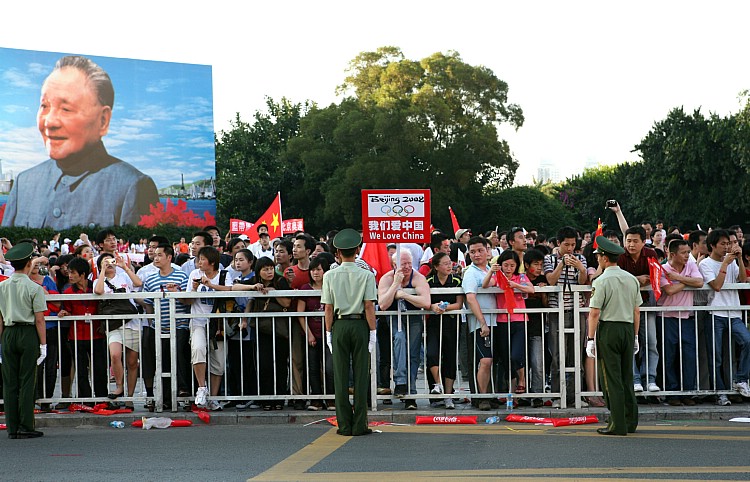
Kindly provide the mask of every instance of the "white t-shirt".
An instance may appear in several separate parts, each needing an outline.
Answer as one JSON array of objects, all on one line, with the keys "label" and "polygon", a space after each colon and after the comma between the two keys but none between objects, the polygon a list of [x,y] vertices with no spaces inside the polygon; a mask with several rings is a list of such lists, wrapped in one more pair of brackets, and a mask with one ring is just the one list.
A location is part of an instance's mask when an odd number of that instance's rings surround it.
[{"label": "white t-shirt", "polygon": [[[720,291],[709,290],[707,306],[723,306],[738,307],[741,305],[739,297],[738,290],[722,288]],[[703,260],[699,265],[700,271],[705,283],[709,283],[717,278],[722,266],[722,262],[713,259],[709,257]],[[724,283],[737,283],[739,276],[739,269],[736,263],[733,262],[728,265]],[[710,311],[713,315],[732,318],[739,318],[743,315],[740,310],[731,310],[727,311]]]},{"label": "white t-shirt", "polygon": [[[191,314],[210,314],[213,309],[214,298],[201,298],[196,300],[191,306]],[[214,290],[203,284],[199,284],[197,289],[194,288],[193,280],[201,280],[204,274],[201,270],[195,269],[190,273],[187,288],[187,292],[208,292]],[[191,323],[196,326],[206,326],[209,318],[192,318]],[[231,274],[227,273],[224,286],[230,286],[234,283]],[[211,280],[211,284],[219,284],[220,276],[220,270]]]},{"label": "white t-shirt", "polygon": [[[134,291],[134,287],[131,278],[123,271],[121,272],[117,272],[113,278],[107,278],[107,281],[114,286],[115,289],[124,288],[127,293],[130,293]],[[141,330],[142,320],[139,318],[135,318],[125,323],[125,327],[137,331]],[[106,282],[102,281],[104,288],[104,294],[110,294],[114,292],[113,290]],[[130,300],[131,304],[135,305],[134,301]]]}]

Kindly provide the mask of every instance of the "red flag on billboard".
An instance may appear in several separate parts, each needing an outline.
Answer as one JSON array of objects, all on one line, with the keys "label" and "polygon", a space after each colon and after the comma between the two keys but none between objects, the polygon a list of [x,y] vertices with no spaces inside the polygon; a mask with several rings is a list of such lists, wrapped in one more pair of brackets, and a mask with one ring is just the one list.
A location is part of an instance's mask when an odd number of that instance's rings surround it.
[{"label": "red flag on billboard", "polygon": [[375,271],[376,281],[378,282],[383,275],[391,269],[391,263],[388,254],[387,243],[363,243],[360,252],[360,258],[369,264]]},{"label": "red flag on billboard", "polygon": [[593,246],[595,250],[598,246],[596,240],[596,236],[601,236],[603,233],[603,227],[600,217],[598,220],[598,226],[596,231],[594,235]]},{"label": "red flag on billboard", "polygon": [[455,214],[450,206],[449,207],[449,211],[453,227],[453,233],[457,232],[460,228],[460,226]]},{"label": "red flag on billboard", "polygon": [[663,268],[656,258],[648,257],[649,271],[649,275],[651,286],[655,296],[656,301],[658,301],[662,294],[662,290],[660,285],[661,277],[662,279]]}]

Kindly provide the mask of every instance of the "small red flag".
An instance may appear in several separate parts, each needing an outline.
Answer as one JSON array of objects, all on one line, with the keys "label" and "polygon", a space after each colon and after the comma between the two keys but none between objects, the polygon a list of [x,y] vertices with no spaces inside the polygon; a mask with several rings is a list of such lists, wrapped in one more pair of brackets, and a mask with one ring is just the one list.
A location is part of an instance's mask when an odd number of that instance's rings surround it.
[{"label": "small red flag", "polygon": [[662,291],[660,283],[663,271],[663,268],[656,258],[648,257],[649,271],[649,275],[651,286],[655,296],[655,300],[658,301],[662,294]]},{"label": "small red flag", "polygon": [[454,233],[461,229],[458,221],[451,207],[449,205],[449,211],[453,227],[453,231]]},{"label": "small red flag", "polygon": [[598,220],[598,226],[596,231],[594,235],[593,246],[595,250],[598,246],[598,245],[596,241],[596,237],[603,235],[603,227],[600,217]]},{"label": "small red flag", "polygon": [[277,238],[283,236],[282,225],[281,204],[279,192],[267,210],[259,217],[257,221],[253,224],[237,219],[230,219],[230,232],[247,235],[249,239],[248,243],[254,243],[258,241],[259,237],[257,231],[257,226],[265,223],[268,227],[268,233],[271,239]]},{"label": "small red flag", "polygon": [[510,286],[508,280],[504,274],[499,270],[496,275],[498,286],[500,288],[504,291],[505,305],[505,309],[508,311],[509,315],[513,315],[516,307],[515,294],[513,290]]}]

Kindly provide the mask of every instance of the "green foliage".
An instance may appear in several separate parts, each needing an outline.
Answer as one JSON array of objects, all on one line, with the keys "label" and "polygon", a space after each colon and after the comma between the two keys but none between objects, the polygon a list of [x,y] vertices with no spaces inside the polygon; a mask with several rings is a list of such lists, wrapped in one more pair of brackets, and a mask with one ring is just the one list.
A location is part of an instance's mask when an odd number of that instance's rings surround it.
[{"label": "green foliage", "polygon": [[554,235],[559,228],[568,225],[576,226],[570,211],[555,199],[542,193],[537,188],[530,186],[521,186],[506,189],[486,195],[483,199],[479,211],[482,218],[470,226],[478,232],[484,232],[494,229],[497,224],[500,230],[507,230],[514,226],[522,226],[527,229],[536,228],[540,234]]},{"label": "green foliage", "polygon": [[283,157],[288,141],[298,135],[300,120],[311,106],[309,102],[295,104],[283,97],[279,103],[270,98],[266,99],[267,112],[256,111],[253,124],[243,122],[237,114],[230,131],[221,131],[216,138],[217,206],[217,222],[221,226],[226,226],[232,217],[238,218],[253,222],[266,210],[278,191],[286,191],[299,183],[302,176],[299,165],[285,162]]}]

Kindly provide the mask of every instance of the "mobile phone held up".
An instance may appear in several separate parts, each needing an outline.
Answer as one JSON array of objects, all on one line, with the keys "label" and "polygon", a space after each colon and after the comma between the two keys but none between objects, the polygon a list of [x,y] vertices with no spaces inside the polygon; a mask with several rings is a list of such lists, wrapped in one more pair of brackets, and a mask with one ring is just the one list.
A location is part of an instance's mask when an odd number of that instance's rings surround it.
[{"label": "mobile phone held up", "polygon": [[606,206],[607,208],[612,207],[616,207],[617,205],[617,201],[613,199],[612,200],[608,200],[606,203]]}]

